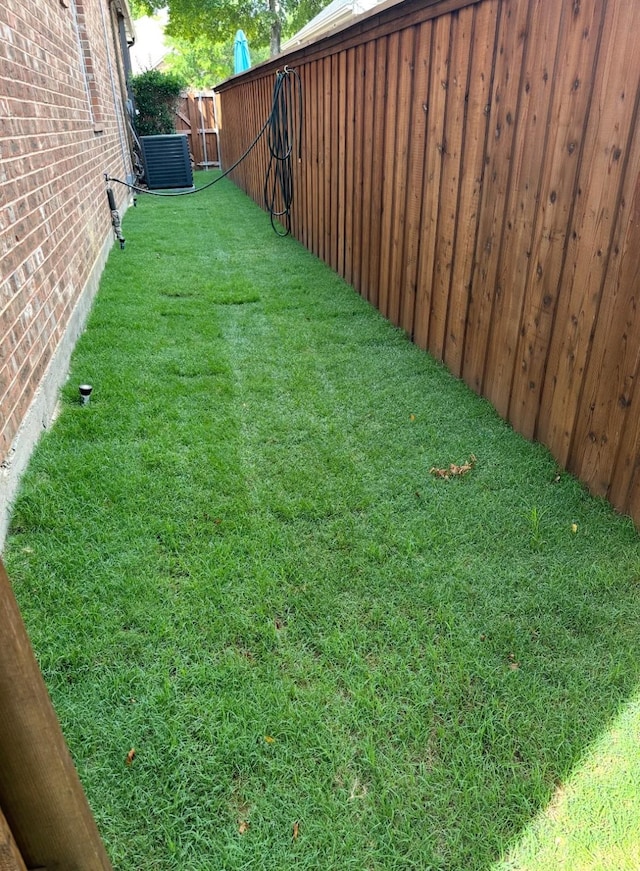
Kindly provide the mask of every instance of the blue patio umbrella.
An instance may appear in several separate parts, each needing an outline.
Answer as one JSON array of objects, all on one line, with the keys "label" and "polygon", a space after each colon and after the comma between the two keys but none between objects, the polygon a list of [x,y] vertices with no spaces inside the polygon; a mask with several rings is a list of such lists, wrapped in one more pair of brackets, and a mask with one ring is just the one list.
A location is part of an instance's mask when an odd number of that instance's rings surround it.
[{"label": "blue patio umbrella", "polygon": [[235,37],[234,44],[234,73],[236,74],[244,71],[250,68],[251,63],[247,38],[242,30],[238,30]]}]

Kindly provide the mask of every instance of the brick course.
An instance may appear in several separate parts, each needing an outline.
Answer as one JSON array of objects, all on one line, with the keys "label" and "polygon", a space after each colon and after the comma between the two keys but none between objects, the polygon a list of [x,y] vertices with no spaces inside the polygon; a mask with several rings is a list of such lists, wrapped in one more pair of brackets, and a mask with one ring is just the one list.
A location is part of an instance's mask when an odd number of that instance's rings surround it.
[{"label": "brick course", "polygon": [[[104,255],[105,242],[113,235],[105,190],[104,172],[123,178],[131,172],[123,104],[117,34],[113,34],[113,0],[0,0],[0,466],[7,464],[26,415],[69,324],[73,312]],[[122,212],[127,206],[127,189],[114,186],[118,206]]]}]

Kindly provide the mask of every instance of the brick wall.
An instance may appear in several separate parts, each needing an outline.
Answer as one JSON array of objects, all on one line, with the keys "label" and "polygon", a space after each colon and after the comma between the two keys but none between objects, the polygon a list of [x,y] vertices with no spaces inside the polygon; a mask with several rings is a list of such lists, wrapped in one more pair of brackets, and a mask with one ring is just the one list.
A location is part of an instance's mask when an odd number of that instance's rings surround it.
[{"label": "brick wall", "polygon": [[[7,469],[20,431],[77,308],[102,267],[109,239],[113,237],[105,190],[104,171],[124,179],[131,171],[122,94],[123,70],[117,31],[117,14],[128,16],[124,0],[87,0],[0,0],[0,465]],[[117,185],[115,192],[121,212],[127,206],[127,189]]]}]

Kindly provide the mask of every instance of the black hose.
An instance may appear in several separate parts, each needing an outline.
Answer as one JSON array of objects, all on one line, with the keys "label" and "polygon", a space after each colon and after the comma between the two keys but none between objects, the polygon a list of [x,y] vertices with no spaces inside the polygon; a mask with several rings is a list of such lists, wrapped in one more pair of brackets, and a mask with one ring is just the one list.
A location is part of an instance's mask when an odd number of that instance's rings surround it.
[{"label": "black hose", "polygon": [[[298,158],[301,158],[302,113],[303,104],[300,78],[297,71],[285,66],[283,70],[276,73],[270,113],[256,137],[240,157],[223,173],[215,179],[199,188],[189,191],[163,192],[153,191],[105,174],[105,181],[118,183],[138,193],[161,197],[171,197],[192,195],[211,187],[227,176],[250,154],[266,131],[269,130],[269,146],[270,160],[265,179],[264,190],[265,206],[269,212],[273,229],[279,236],[287,236],[291,231],[291,222],[290,211],[293,198],[293,178],[291,161],[295,140],[294,114],[291,103],[293,98],[293,81],[296,85],[298,98]],[[285,233],[279,232],[273,219],[285,217]],[[276,202],[279,190],[282,200],[282,209],[276,209]]]},{"label": "black hose", "polygon": [[[302,95],[299,74],[295,71],[285,67],[284,72],[278,72],[274,89],[270,118],[268,143],[270,158],[264,185],[264,203],[269,213],[273,229],[279,236],[287,236],[291,231],[291,206],[293,199],[293,182],[292,157],[295,141],[295,117],[293,111],[293,83],[297,86],[298,98],[298,157],[301,157],[302,111]],[[274,219],[284,219],[285,233],[279,230]],[[281,209],[276,208],[279,193]]]}]

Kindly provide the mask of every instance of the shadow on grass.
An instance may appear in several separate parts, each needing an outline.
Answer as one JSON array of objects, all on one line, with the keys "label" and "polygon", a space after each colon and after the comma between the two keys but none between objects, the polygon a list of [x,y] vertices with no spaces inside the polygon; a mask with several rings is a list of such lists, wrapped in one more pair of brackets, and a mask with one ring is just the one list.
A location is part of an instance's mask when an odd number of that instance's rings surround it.
[{"label": "shadow on grass", "polygon": [[[77,349],[61,416],[36,453],[15,508],[6,560],[60,717],[111,855],[118,868],[489,869],[550,800],[639,685],[640,552],[634,527],[557,468],[545,450],[522,440],[482,401],[411,344],[294,241],[273,238],[265,216],[230,185],[220,184],[196,201],[143,202],[126,220],[128,250],[112,252],[89,326]],[[473,454],[476,466],[462,477],[436,478],[429,470],[464,463]],[[79,381],[94,383],[92,403],[83,409],[75,399]],[[130,746],[137,747],[135,765],[123,765]]]},{"label": "shadow on grass", "polygon": [[640,802],[637,787],[640,776],[640,756],[637,750],[637,737],[640,726],[640,697],[636,694],[609,728],[588,751],[568,780],[558,786],[549,804],[525,830],[504,861],[494,865],[494,871],[545,871],[549,869],[568,871],[575,869],[601,869],[605,871],[633,871],[640,866]]}]

